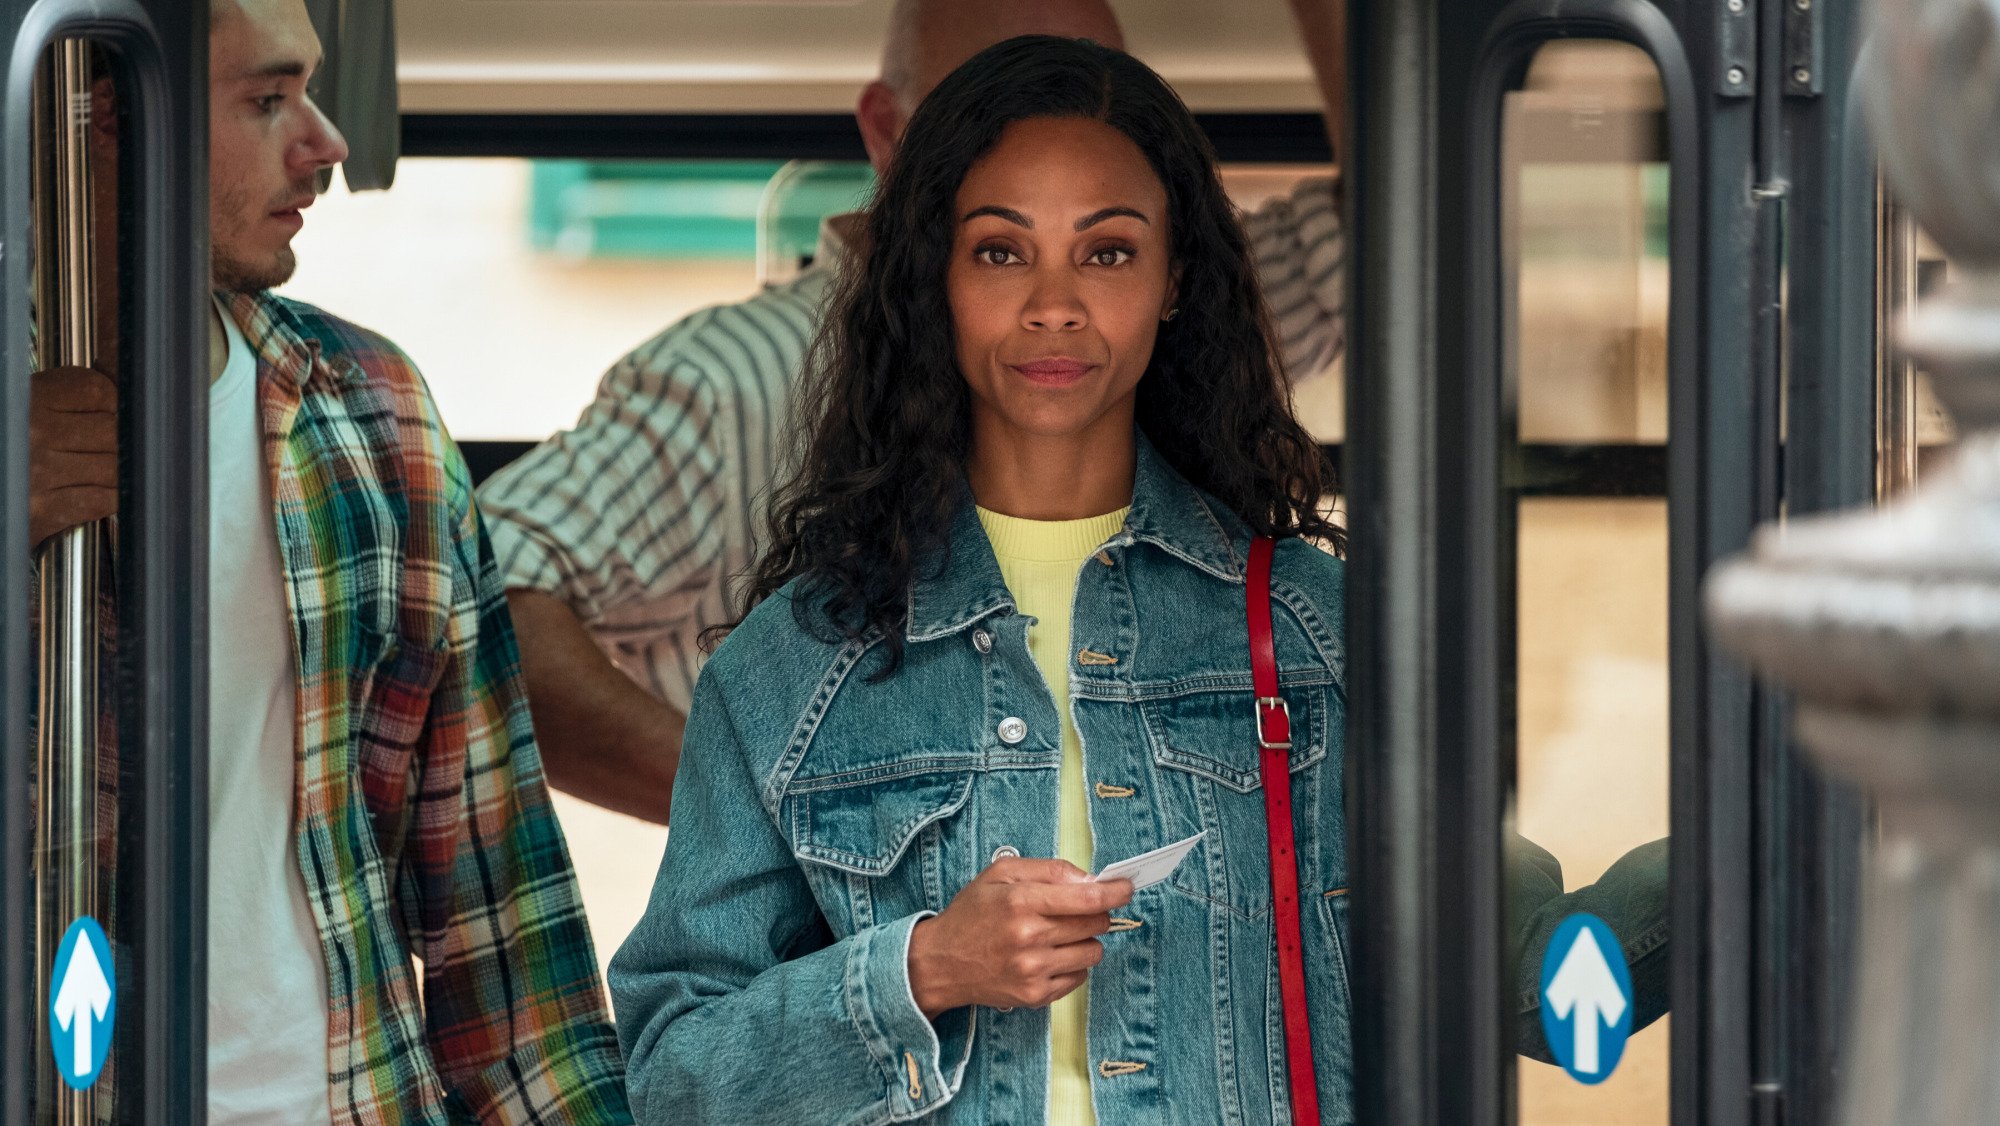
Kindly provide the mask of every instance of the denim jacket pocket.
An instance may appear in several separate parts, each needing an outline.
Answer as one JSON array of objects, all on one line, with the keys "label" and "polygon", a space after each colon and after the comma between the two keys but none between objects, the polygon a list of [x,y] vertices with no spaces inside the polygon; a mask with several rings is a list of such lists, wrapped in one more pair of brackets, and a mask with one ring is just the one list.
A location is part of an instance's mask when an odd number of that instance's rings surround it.
[{"label": "denim jacket pocket", "polygon": [[947,891],[938,839],[945,823],[964,807],[971,793],[975,774],[965,771],[882,775],[874,770],[794,780],[784,799],[793,849],[839,932],[850,933],[922,910],[937,911],[944,907]]},{"label": "denim jacket pocket", "polygon": [[[1141,704],[1171,836],[1207,832],[1202,844],[1176,870],[1170,884],[1179,891],[1255,920],[1270,912],[1269,858],[1259,746],[1251,692],[1244,690],[1190,692]],[[1316,791],[1302,782],[1327,756],[1325,687],[1286,688],[1283,692],[1290,713],[1292,745],[1289,758],[1295,810],[1312,802]],[[1315,855],[1318,842],[1302,838],[1297,844],[1302,855]],[[1317,825],[1317,816],[1307,807],[1299,823]]]}]

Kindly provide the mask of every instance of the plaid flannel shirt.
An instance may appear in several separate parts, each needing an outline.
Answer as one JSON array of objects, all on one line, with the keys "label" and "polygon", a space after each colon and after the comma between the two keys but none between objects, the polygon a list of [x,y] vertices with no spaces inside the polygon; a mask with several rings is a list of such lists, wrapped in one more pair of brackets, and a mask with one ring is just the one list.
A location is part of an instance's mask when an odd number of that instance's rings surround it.
[{"label": "plaid flannel shirt", "polygon": [[296,830],[305,883],[321,937],[328,978],[330,1107],[335,1123],[630,1122],[619,1057],[570,860],[543,781],[502,585],[474,503],[469,475],[414,365],[390,341],[301,303],[261,293],[232,296],[228,306],[258,357],[258,401],[293,625],[298,679]]}]

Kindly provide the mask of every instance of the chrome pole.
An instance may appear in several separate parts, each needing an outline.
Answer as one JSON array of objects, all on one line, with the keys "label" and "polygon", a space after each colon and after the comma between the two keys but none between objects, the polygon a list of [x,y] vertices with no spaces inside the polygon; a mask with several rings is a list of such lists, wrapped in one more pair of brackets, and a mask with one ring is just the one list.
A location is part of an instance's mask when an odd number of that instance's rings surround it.
[{"label": "chrome pole", "polygon": [[1877,498],[1884,501],[1904,494],[1916,483],[1918,450],[1916,424],[1914,363],[1898,348],[1895,332],[1917,295],[1916,221],[1890,196],[1885,187],[1878,187],[1877,230],[1878,277],[1877,308]]},{"label": "chrome pole", "polygon": [[[104,526],[101,522],[54,535],[38,555],[39,599],[37,733],[37,1009],[41,1119],[71,1126],[88,1126],[96,1120],[94,1091],[74,1091],[57,1076],[46,1021],[54,957],[67,928],[80,915],[102,916],[99,900],[99,682],[99,602]],[[61,39],[47,50],[35,88],[36,345],[38,369],[60,366],[89,367],[96,361],[91,150],[92,48],[88,40]]]}]

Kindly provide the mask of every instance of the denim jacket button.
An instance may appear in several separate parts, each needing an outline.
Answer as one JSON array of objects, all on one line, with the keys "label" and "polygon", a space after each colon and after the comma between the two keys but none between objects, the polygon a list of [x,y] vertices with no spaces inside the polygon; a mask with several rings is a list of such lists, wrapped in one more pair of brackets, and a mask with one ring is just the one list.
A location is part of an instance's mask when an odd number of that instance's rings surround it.
[{"label": "denim jacket button", "polygon": [[991,633],[983,629],[975,629],[971,636],[972,645],[980,654],[986,654],[991,652],[993,645]]},{"label": "denim jacket button", "polygon": [[1009,845],[1002,845],[994,850],[989,863],[996,862],[1002,859],[1011,858],[1019,858],[1021,854],[1015,846]]},{"label": "denim jacket button", "polygon": [[1011,745],[1021,743],[1027,736],[1027,725],[1021,718],[1011,716],[1004,719],[998,724],[997,733],[1002,742]]}]

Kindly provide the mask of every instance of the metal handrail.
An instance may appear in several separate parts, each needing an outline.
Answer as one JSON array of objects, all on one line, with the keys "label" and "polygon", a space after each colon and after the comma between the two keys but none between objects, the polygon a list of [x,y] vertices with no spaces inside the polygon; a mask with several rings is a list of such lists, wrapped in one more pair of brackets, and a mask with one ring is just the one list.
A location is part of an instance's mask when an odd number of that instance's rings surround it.
[{"label": "metal handrail", "polygon": [[[102,919],[98,790],[101,635],[99,600],[105,528],[101,522],[59,532],[39,553],[37,748],[36,955],[37,1014],[47,1011],[57,950],[71,921],[84,914]],[[39,367],[90,367],[99,361],[95,312],[94,179],[91,150],[93,61],[90,41],[73,37],[50,45],[36,82],[34,158],[38,207],[34,267],[36,276],[37,360]],[[53,1098],[54,1122],[82,1126],[96,1121],[97,1089],[72,1090],[55,1079],[46,1021],[36,1020],[38,1089]]]}]

